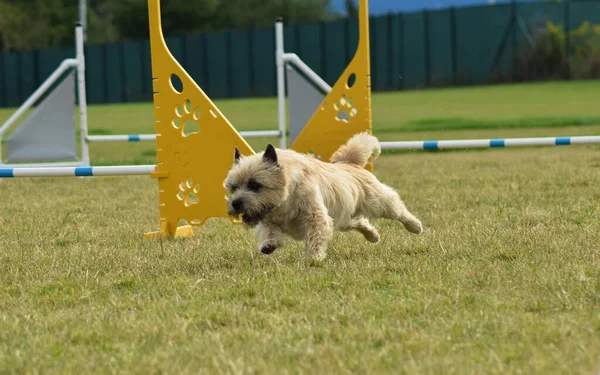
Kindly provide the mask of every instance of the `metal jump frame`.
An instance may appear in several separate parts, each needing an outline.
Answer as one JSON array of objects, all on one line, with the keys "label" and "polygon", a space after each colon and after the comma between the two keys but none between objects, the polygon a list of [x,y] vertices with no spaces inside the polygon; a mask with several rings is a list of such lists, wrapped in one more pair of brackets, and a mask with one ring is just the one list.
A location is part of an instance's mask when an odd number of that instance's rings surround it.
[{"label": "metal jump frame", "polygon": [[[380,142],[381,148],[385,150],[427,150],[450,149],[491,148],[542,146],[558,146],[573,145],[600,144],[600,136],[572,136],[570,137],[547,137],[525,138],[485,139],[445,140],[417,141],[400,141]],[[305,78],[325,93],[330,93],[331,87],[295,54],[285,52],[284,45],[284,32],[282,19],[278,19],[276,23],[276,45],[277,77],[278,115],[279,129],[286,129],[286,83],[285,68],[286,64],[290,64],[303,73]]]}]

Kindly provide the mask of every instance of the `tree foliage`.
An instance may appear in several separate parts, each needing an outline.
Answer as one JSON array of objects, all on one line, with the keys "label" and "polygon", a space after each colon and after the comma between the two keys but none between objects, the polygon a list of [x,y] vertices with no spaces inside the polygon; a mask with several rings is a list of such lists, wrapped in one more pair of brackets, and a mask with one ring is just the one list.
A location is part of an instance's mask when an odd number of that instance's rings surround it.
[{"label": "tree foliage", "polygon": [[[330,0],[162,0],[161,5],[163,29],[166,35],[237,29],[252,27],[271,26],[278,16],[283,16],[287,23],[327,20],[337,16],[329,11]],[[74,42],[73,28],[78,19],[77,0],[0,0],[0,50],[22,50],[70,45]],[[139,39],[148,37],[148,17],[147,0],[89,0],[88,11],[88,43],[110,42],[121,39]]]},{"label": "tree foliage", "polygon": [[353,19],[357,19],[358,17],[358,6],[355,2],[355,0],[345,0],[345,4],[346,12],[349,18]]}]

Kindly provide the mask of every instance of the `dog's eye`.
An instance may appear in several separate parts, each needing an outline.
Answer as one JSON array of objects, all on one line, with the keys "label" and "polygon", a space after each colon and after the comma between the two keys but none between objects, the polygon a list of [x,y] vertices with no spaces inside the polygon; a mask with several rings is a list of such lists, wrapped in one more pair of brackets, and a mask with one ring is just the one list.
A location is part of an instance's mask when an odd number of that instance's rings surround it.
[{"label": "dog's eye", "polygon": [[236,185],[230,184],[226,187],[233,192],[235,192],[235,189],[236,191],[238,187]]},{"label": "dog's eye", "polygon": [[247,185],[248,189],[249,190],[253,192],[258,192],[262,186],[262,185],[255,180],[254,179],[250,179],[252,180],[249,180]]}]

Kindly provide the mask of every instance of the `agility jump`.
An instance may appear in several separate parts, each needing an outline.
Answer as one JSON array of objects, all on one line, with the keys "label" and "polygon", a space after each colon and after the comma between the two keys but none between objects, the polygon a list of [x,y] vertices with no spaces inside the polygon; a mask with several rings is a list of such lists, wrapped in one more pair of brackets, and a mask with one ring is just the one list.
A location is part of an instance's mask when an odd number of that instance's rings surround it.
[{"label": "agility jump", "polygon": [[[232,164],[235,147],[243,155],[255,154],[253,150],[216,106],[174,58],[167,47],[161,28],[160,0],[148,0],[150,40],[154,97],[155,136],[157,147],[157,165],[129,166],[87,166],[40,168],[29,167],[0,168],[0,178],[33,177],[45,177],[150,175],[158,180],[159,197],[160,231],[145,234],[145,238],[176,237],[185,237],[193,235],[192,226],[200,226],[209,218],[219,217],[228,219],[233,223],[241,223],[228,215],[225,196],[224,180]],[[368,0],[360,0],[360,35],[359,46],[353,59],[329,94],[293,142],[292,149],[327,160],[337,148],[358,132],[371,132],[370,75],[368,25]],[[172,82],[178,79],[184,87],[178,91]],[[349,118],[341,119],[338,114],[343,111],[349,113]],[[200,130],[190,131],[191,122],[200,126]],[[182,220],[188,223],[183,226],[178,226]]]},{"label": "agility jump", "polygon": [[[358,13],[359,33],[357,49],[351,61],[336,82],[331,88],[296,55],[284,53],[283,36],[283,27],[280,19],[276,24],[276,53],[278,85],[278,106],[279,128],[286,128],[285,119],[285,74],[292,79],[296,77],[295,85],[288,85],[290,111],[292,120],[289,127],[293,150],[304,153],[309,153],[322,160],[329,160],[332,154],[353,135],[362,132],[372,133],[370,53],[368,0],[360,0]],[[302,74],[308,77],[318,90],[302,84]],[[365,168],[372,171],[373,167],[371,159]],[[294,67],[302,73],[295,73]],[[316,108],[313,103],[319,103]]]},{"label": "agility jump", "polygon": [[[328,131],[331,117],[331,112],[328,117],[323,111],[332,111],[330,104],[324,108],[322,103],[331,103],[335,100],[339,100],[335,109],[339,114],[336,119],[340,122],[349,121],[351,126],[356,125],[355,132],[361,131],[358,127],[369,121],[369,130],[371,119],[371,102],[370,95],[362,102],[348,103],[349,99],[339,92],[339,82],[332,88],[326,82],[295,54],[285,52],[283,24],[281,19],[276,22],[276,55],[278,71],[277,77],[278,97],[278,119],[280,128],[289,128],[290,140],[294,141],[296,136],[303,131],[308,138],[294,142],[292,149],[307,151],[316,148],[311,144],[329,140],[331,135]],[[400,141],[380,142],[382,150],[427,150],[450,149],[527,147],[536,146],[558,146],[596,144],[600,143],[600,136],[573,136],[567,137],[504,138],[498,139],[438,140],[424,141]],[[365,16],[368,22],[368,12],[366,10],[366,2],[361,2],[360,18],[359,55],[370,47],[360,45],[368,42],[368,23],[365,25]],[[364,60],[362,56],[357,63],[353,61],[341,77],[346,77],[352,66],[369,71],[368,65],[364,68],[358,64]],[[307,121],[316,122],[320,125],[307,131],[303,129]],[[354,123],[353,113],[360,117],[364,115],[368,117]],[[288,97],[287,118],[285,101],[286,86]],[[335,138],[337,143],[330,143],[333,148],[340,142],[340,138]],[[323,152],[323,158],[328,158],[330,152]],[[354,100],[363,99],[362,96],[354,95]],[[315,111],[313,118],[308,116]],[[370,64],[368,57],[365,64]],[[363,70],[358,77],[363,77]],[[326,95],[328,100],[323,101]],[[353,112],[352,107],[358,111]]]},{"label": "agility jump", "polygon": [[[85,79],[85,64],[82,26],[78,24],[75,29],[76,51],[75,58],[65,59],[57,68],[0,127],[0,140],[6,140],[6,161],[0,152],[0,166],[40,167],[47,166],[89,166],[88,146],[84,136],[87,132],[87,109]],[[78,87],[79,114],[80,146],[81,150],[79,156],[77,149],[75,115],[75,80]],[[17,125],[18,120],[35,104],[35,109],[29,114]],[[12,133],[6,137],[4,136],[14,129]]]},{"label": "agility jump", "polygon": [[[158,165],[152,176],[158,179],[159,193],[160,231],[145,234],[145,238],[193,236],[192,226],[200,226],[209,218],[218,217],[227,218],[234,223],[241,222],[228,216],[223,183],[232,164],[235,147],[243,155],[255,154],[252,149],[215,105],[170,53],[162,32],[159,0],[149,0],[150,41],[154,92],[154,107]],[[368,0],[360,0],[360,36],[359,45],[355,56],[332,90],[292,144],[292,149],[328,160],[337,148],[358,132],[371,131],[370,74],[368,26]],[[187,134],[186,125],[189,121],[196,121],[200,126],[199,132]],[[351,111],[350,121],[334,121],[342,109]],[[178,78],[183,87],[180,92],[175,88],[172,80]],[[187,221],[188,225],[178,226],[181,220]]]}]

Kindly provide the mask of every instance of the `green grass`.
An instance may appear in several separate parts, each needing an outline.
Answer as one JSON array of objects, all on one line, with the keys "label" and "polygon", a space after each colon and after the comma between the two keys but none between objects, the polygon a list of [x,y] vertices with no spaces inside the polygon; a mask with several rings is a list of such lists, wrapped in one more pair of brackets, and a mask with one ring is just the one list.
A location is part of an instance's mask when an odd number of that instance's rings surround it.
[{"label": "green grass", "polygon": [[[382,93],[373,93],[373,124],[375,133],[394,133],[440,131],[449,132],[470,129],[498,129],[549,128],[600,125],[600,107],[597,103],[597,95],[600,89],[600,81],[581,81],[581,82],[516,85],[505,85],[452,89]],[[153,110],[151,102],[139,104],[92,106],[88,109],[90,134],[96,135],[138,133],[154,133],[153,122]],[[274,98],[238,100],[215,100],[216,104],[238,130],[264,130],[277,129],[277,106]],[[4,121],[13,111],[0,109],[0,121]]]},{"label": "green grass", "polygon": [[[422,220],[427,231],[421,236],[410,235],[398,224],[377,220],[383,242],[373,246],[354,233],[336,234],[323,265],[304,262],[301,244],[294,242],[270,256],[257,255],[254,234],[220,219],[210,220],[191,240],[143,241],[142,233],[158,229],[157,182],[147,177],[80,179],[17,179],[0,181],[0,373],[274,373],[403,373],[420,374],[595,373],[600,366],[600,231],[600,146],[575,146],[432,153],[407,153],[383,156],[376,163],[376,176],[400,191],[409,208]],[[585,83],[506,86],[374,95],[374,120],[389,128],[393,122],[428,124],[429,119],[465,119],[490,124],[535,121],[526,119],[585,118],[600,116],[600,84]],[[599,134],[600,124],[560,127],[442,129],[381,131],[381,140]],[[94,128],[116,133],[152,132],[151,105],[90,107],[90,120]],[[240,128],[272,128],[275,122],[273,100],[220,101],[219,107]],[[152,143],[91,145],[94,164],[153,163]],[[262,147],[269,139],[251,140],[252,147]]]}]

